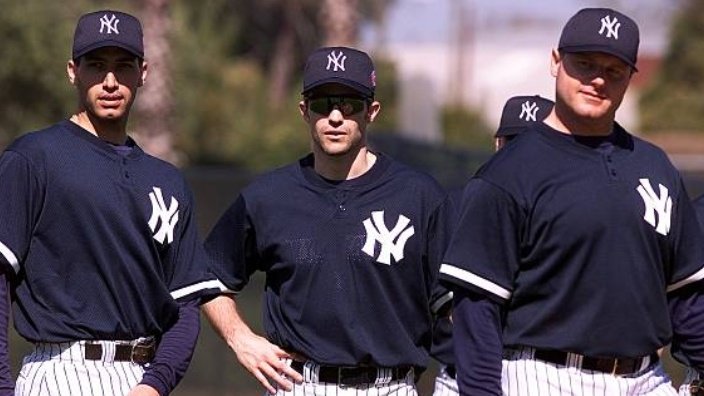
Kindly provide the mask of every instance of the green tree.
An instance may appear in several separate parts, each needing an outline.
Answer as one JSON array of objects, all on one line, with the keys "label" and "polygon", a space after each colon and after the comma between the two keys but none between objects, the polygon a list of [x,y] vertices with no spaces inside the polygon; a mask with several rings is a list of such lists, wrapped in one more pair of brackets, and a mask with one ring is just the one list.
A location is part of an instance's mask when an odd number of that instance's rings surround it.
[{"label": "green tree", "polygon": [[648,132],[668,130],[691,131],[702,131],[704,123],[704,2],[693,0],[686,2],[675,19],[672,27],[671,42],[663,60],[662,66],[654,82],[643,94],[640,101],[642,130]]},{"label": "green tree", "polygon": [[441,122],[445,145],[449,147],[469,149],[482,149],[491,150],[493,147],[493,132],[482,118],[480,114],[463,106],[455,105],[450,105],[442,108],[441,118]]}]

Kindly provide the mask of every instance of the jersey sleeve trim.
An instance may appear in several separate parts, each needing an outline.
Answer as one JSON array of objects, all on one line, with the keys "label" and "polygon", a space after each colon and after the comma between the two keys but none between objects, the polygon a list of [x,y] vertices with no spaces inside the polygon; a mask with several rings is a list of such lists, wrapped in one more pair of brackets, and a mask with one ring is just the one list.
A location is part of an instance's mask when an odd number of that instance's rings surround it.
[{"label": "jersey sleeve trim", "polygon": [[438,298],[431,306],[431,310],[433,314],[436,314],[441,311],[442,308],[453,299],[453,292],[449,291]]},{"label": "jersey sleeve trim", "polygon": [[16,274],[20,271],[19,261],[16,256],[11,249],[1,242],[0,243],[0,253],[4,258],[12,267]]},{"label": "jersey sleeve trim", "polygon": [[173,299],[177,300],[185,296],[204,290],[213,289],[217,289],[224,293],[235,293],[234,291],[228,288],[219,280],[210,280],[191,285],[171,292],[171,295]]},{"label": "jersey sleeve trim", "polygon": [[701,269],[692,275],[682,280],[668,286],[666,290],[667,292],[671,292],[689,284],[696,282],[700,280],[704,279],[704,266]]},{"label": "jersey sleeve trim", "polygon": [[511,291],[508,290],[494,283],[468,271],[448,264],[441,264],[440,273],[457,279],[465,283],[467,283],[486,291],[504,300],[508,300],[511,296]]}]

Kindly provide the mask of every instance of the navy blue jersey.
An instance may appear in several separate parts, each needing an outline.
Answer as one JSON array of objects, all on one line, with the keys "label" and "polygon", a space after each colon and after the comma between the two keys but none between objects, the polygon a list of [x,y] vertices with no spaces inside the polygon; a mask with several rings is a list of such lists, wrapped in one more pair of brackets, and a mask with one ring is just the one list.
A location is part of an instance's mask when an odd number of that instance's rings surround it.
[{"label": "navy blue jersey", "polygon": [[[452,310],[453,298],[453,292],[439,282],[438,283],[434,292],[432,311],[435,316],[433,327],[433,337],[430,355],[437,361],[445,365],[451,366],[455,364],[455,357],[453,349],[453,328],[450,316]],[[462,200],[463,188],[456,188],[449,192],[448,199],[452,212],[449,227],[453,228],[459,214],[458,209]]]},{"label": "navy blue jersey", "polygon": [[120,155],[108,144],[72,122],[63,121],[47,129],[21,136],[0,156],[0,265],[9,265],[17,276],[14,305],[14,322],[19,334],[31,341],[59,342],[83,339],[129,339],[160,334],[177,319],[178,309],[176,299],[188,300],[216,290],[216,280],[209,281],[205,255],[197,236],[192,196],[177,168],[146,154],[130,140],[133,149],[128,155]]},{"label": "navy blue jersey", "polygon": [[246,188],[218,222],[206,240],[206,249],[217,264],[216,272],[225,285],[236,292],[241,290],[255,271],[266,271],[264,327],[269,340],[285,349],[299,353],[321,364],[344,366],[368,365],[387,366],[411,365],[426,367],[431,340],[431,296],[446,243],[447,207],[444,192],[434,180],[379,154],[375,165],[365,174],[355,179],[338,182],[326,181],[313,171],[312,156],[262,176]]},{"label": "navy blue jersey", "polygon": [[483,294],[505,305],[504,344],[569,351],[594,356],[630,357],[647,355],[669,342],[672,335],[666,293],[702,278],[704,255],[701,232],[680,176],[661,150],[629,134],[617,125],[610,139],[593,148],[577,137],[560,133],[541,123],[531,127],[533,133],[520,134],[514,143],[497,153],[468,184],[462,205],[460,223],[452,238],[441,269],[441,279]]}]

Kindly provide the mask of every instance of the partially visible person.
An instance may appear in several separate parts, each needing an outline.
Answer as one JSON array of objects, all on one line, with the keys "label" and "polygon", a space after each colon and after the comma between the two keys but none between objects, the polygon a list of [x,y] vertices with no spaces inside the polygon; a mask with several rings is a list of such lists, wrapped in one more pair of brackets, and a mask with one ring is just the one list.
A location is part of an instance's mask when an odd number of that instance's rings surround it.
[{"label": "partially visible person", "polygon": [[70,118],[41,130],[20,136],[0,157],[0,288],[4,299],[0,305],[0,326],[3,330],[0,342],[0,361],[7,362],[8,290],[12,286],[14,323],[17,333],[35,346],[24,359],[14,392],[6,365],[1,368],[3,395],[167,395],[178,383],[189,365],[199,330],[199,304],[201,297],[221,291],[218,283],[207,274],[206,257],[196,231],[192,194],[180,172],[174,167],[143,152],[126,131],[128,117],[138,91],[147,79],[141,23],[133,16],[119,11],[105,10],[81,15],[75,31],[72,54],[67,66],[68,79],[77,92],[77,109]]},{"label": "partially visible person", "polygon": [[444,190],[431,177],[408,167],[367,146],[367,127],[378,117],[382,105],[375,96],[376,75],[372,59],[364,52],[349,47],[326,47],[315,50],[308,58],[303,75],[303,97],[298,106],[310,134],[312,153],[296,162],[263,175],[246,187],[217,223],[206,240],[206,248],[216,265],[215,272],[230,290],[241,292],[256,271],[265,272],[264,309],[264,337],[255,334],[237,313],[237,296],[221,296],[202,306],[213,326],[235,353],[240,363],[272,394],[286,395],[363,394],[371,396],[417,394],[416,379],[429,363],[432,319],[432,292],[438,276],[440,260],[446,246],[449,211]]},{"label": "partially visible person", "polygon": [[[433,396],[449,396],[460,395],[456,379],[456,370],[452,338],[452,323],[451,318],[452,292],[448,290],[442,285],[438,285],[436,293],[438,296],[432,310],[436,318],[433,327],[433,343],[431,351],[431,356],[440,363],[440,368],[434,384]],[[498,151],[525,130],[532,122],[542,122],[549,114],[554,104],[551,100],[535,95],[533,96],[515,96],[508,99],[503,108],[499,126],[494,136],[495,144],[495,151]],[[453,208],[458,208],[462,200],[463,189],[457,189],[450,192],[450,198]]]},{"label": "partially visible person", "polygon": [[[701,282],[689,286],[678,292],[675,298],[671,298],[670,306],[674,320],[673,325],[677,336],[673,342],[670,349],[672,356],[678,361],[687,367],[684,379],[679,388],[679,396],[704,396],[704,346],[704,341],[704,319],[695,323],[682,320],[684,318],[694,317],[704,318],[704,297],[700,291],[702,287]],[[693,201],[695,212],[700,226],[704,228],[704,194]],[[699,352],[694,354],[692,350]]]},{"label": "partially visible person", "polygon": [[658,350],[671,341],[696,369],[704,363],[704,316],[699,306],[687,303],[700,298],[704,273],[704,239],[681,176],[662,150],[628,133],[614,120],[636,68],[639,39],[638,25],[630,17],[609,8],[586,8],[576,13],[564,26],[557,49],[552,50],[550,72],[555,79],[555,105],[545,121],[535,123],[494,156],[467,182],[460,218],[441,268],[441,277],[453,291],[453,336],[460,394],[465,395],[677,395],[659,359]]}]

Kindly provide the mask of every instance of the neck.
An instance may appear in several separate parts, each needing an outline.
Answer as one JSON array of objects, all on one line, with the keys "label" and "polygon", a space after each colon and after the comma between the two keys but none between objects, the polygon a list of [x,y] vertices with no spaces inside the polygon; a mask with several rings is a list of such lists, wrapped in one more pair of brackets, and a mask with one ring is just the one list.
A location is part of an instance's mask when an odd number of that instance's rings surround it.
[{"label": "neck", "polygon": [[330,180],[348,180],[356,178],[366,173],[376,162],[377,156],[371,152],[366,147],[362,147],[356,152],[340,156],[331,156],[316,150],[314,152],[314,170],[323,177]]},{"label": "neck", "polygon": [[109,120],[111,121],[100,120],[90,116],[87,112],[83,111],[75,114],[70,117],[70,120],[84,129],[103,140],[114,144],[121,145],[125,143],[127,139],[126,126],[126,122],[123,120]]},{"label": "neck", "polygon": [[594,119],[579,116],[570,110],[556,104],[553,109],[544,122],[555,130],[566,134],[592,136],[607,136],[613,132],[614,119],[613,115]]}]

